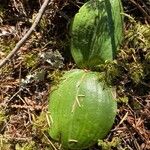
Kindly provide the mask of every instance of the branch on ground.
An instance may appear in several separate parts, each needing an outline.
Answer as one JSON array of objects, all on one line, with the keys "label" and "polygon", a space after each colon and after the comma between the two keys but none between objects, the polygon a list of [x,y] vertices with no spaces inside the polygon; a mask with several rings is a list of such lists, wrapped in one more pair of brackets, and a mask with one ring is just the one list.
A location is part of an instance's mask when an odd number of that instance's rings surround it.
[{"label": "branch on ground", "polygon": [[45,10],[47,6],[50,1],[51,0],[45,0],[41,7],[35,20],[31,27],[28,31],[23,37],[16,45],[12,51],[6,56],[7,57],[3,59],[0,63],[0,68],[2,68],[14,55],[23,45],[27,40],[33,32],[41,19],[43,14],[44,14]]}]

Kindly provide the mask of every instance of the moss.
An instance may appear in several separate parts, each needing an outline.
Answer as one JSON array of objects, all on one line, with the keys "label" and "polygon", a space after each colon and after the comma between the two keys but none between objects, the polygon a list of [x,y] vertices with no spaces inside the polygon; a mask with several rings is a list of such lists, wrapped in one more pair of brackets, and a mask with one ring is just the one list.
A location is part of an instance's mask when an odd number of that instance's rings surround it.
[{"label": "moss", "polygon": [[43,16],[41,20],[39,25],[40,25],[41,30],[47,30],[48,23],[46,17]]},{"label": "moss", "polygon": [[47,113],[43,111],[42,111],[40,115],[41,116],[38,116],[32,115],[33,121],[32,126],[33,124],[32,129],[34,130],[38,130],[39,132],[43,132],[47,131],[48,127],[47,117]]},{"label": "moss", "polygon": [[142,64],[136,62],[132,62],[134,63],[128,64],[129,74],[133,82],[137,84],[141,82],[141,81],[144,77],[144,70]]},{"label": "moss", "polygon": [[145,58],[146,62],[149,63],[150,63],[150,51],[146,53]]},{"label": "moss", "polygon": [[6,64],[5,67],[4,67],[0,69],[0,73],[1,75],[6,74],[8,74],[12,72],[13,68]]},{"label": "moss", "polygon": [[32,121],[33,119],[32,126],[32,133],[35,134],[35,135],[39,141],[40,142],[38,143],[37,142],[36,140],[36,149],[41,149],[40,144],[38,144],[41,143],[43,150],[48,150],[53,149],[52,146],[53,148],[53,143],[55,142],[50,141],[50,140],[47,135],[48,135],[49,125],[50,127],[49,122],[49,118],[47,112],[43,111],[42,111],[40,115],[38,116],[32,114]]},{"label": "moss", "polygon": [[127,96],[122,96],[124,97],[119,97],[117,100],[118,103],[123,103],[127,104],[129,100]]},{"label": "moss", "polygon": [[5,10],[3,6],[1,4],[0,6],[0,25],[3,21],[3,19],[5,14]]},{"label": "moss", "polygon": [[133,101],[131,104],[131,107],[135,110],[140,110],[142,108],[141,104],[137,101]]},{"label": "moss", "polygon": [[2,108],[0,111],[0,124],[4,122],[7,118],[6,114],[5,116],[5,112]]},{"label": "moss", "polygon": [[98,144],[102,149],[103,150],[112,150],[112,148],[117,148],[118,150],[117,146],[118,148],[121,142],[121,139],[117,138],[119,137],[115,137],[111,140],[113,141],[101,140],[100,141],[99,139]]},{"label": "moss", "polygon": [[16,45],[16,41],[13,40],[15,39],[2,39],[4,40],[0,39],[0,48],[2,51],[3,52],[7,55],[11,50],[12,52],[12,50],[15,46]]},{"label": "moss", "polygon": [[7,139],[3,137],[4,136],[0,134],[0,150],[10,150],[11,145],[9,143]]},{"label": "moss", "polygon": [[122,70],[125,70],[120,74],[125,77],[126,75],[126,80],[131,81],[131,83],[138,85],[142,83],[143,81],[147,80],[147,78],[150,74],[150,69],[149,65],[150,59],[150,50],[149,52],[150,46],[150,26],[146,24],[143,24],[135,20],[130,16],[125,14],[126,18],[128,21],[126,25],[125,36],[123,44],[121,49],[118,55],[117,62],[118,65],[121,66]]},{"label": "moss", "polygon": [[24,56],[23,60],[23,64],[28,68],[32,68],[36,66],[38,58],[37,54],[32,53],[28,53]]},{"label": "moss", "polygon": [[52,80],[53,84],[57,85],[59,82],[63,74],[63,72],[59,70],[56,70],[54,71],[48,75],[48,79],[49,78]]},{"label": "moss", "polygon": [[32,141],[25,143],[21,144],[17,143],[15,147],[16,150],[36,150],[36,146],[34,141]]},{"label": "moss", "polygon": [[105,82],[111,85],[115,82],[116,78],[118,78],[121,74],[120,70],[121,71],[117,62],[118,61],[113,60],[115,61],[107,61],[103,64],[98,66],[97,68],[99,71],[100,72],[101,72],[100,80],[104,81],[105,79]]},{"label": "moss", "polygon": [[144,49],[145,51],[145,47],[147,50],[148,46],[150,49],[150,25],[146,24],[143,24],[140,22],[135,21],[134,18],[130,17],[132,16],[126,15],[128,19],[128,25],[129,25],[127,29],[125,34],[125,38],[124,42],[128,44],[128,46],[133,47],[137,49]]}]

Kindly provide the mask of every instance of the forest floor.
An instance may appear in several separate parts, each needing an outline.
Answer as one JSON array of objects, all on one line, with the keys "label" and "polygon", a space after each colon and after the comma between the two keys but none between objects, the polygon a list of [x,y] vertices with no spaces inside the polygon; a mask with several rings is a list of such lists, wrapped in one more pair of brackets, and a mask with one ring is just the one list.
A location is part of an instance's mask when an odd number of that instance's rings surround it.
[{"label": "forest floor", "polygon": [[[47,115],[48,95],[53,84],[56,83],[63,71],[77,68],[71,56],[69,48],[69,23],[80,7],[84,4],[84,0],[52,0],[48,6],[40,22],[37,26],[35,31],[26,42],[10,60],[0,70],[0,150],[53,150],[62,149],[60,145],[52,140],[47,133],[48,125]],[[97,144],[88,149],[95,150],[101,149],[104,150],[150,150],[150,0],[122,0],[124,11],[124,39],[116,59],[112,62],[103,65],[101,71],[105,70],[107,78],[117,88],[118,110],[114,125],[108,136],[103,140],[99,140]],[[0,60],[2,60],[10,53],[17,43],[29,29],[33,23],[34,19],[44,0],[4,0],[6,1],[0,0]]]}]

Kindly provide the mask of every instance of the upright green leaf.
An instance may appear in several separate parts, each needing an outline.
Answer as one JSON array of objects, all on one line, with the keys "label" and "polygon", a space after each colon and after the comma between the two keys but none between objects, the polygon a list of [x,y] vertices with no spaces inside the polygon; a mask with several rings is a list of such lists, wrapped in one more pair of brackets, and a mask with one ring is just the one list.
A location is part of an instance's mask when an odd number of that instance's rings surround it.
[{"label": "upright green leaf", "polygon": [[71,27],[71,51],[74,59],[78,66],[78,67],[83,68],[91,68],[103,63],[107,60],[111,60],[116,56],[116,52],[118,47],[122,40],[123,36],[123,19],[121,14],[122,10],[122,6],[120,0],[90,0],[83,5],[75,16]]}]

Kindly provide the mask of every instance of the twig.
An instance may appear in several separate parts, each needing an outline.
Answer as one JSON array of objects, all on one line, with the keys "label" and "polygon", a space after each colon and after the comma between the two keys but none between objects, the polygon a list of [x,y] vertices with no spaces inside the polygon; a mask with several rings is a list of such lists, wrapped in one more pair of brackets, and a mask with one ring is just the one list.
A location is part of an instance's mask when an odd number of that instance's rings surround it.
[{"label": "twig", "polygon": [[35,28],[39,22],[48,4],[50,0],[45,0],[41,7],[35,20],[31,27],[28,31],[23,37],[16,45],[14,49],[6,56],[7,57],[3,59],[0,63],[0,68],[4,66],[12,57],[21,47],[26,41],[30,36],[35,29]]},{"label": "twig", "polygon": [[54,150],[58,150],[55,146],[49,139],[45,134],[43,131],[44,138],[45,137],[53,148]]},{"label": "twig", "polygon": [[133,3],[131,4],[134,4],[143,14],[148,20],[149,23],[150,21],[150,17],[148,13],[141,7],[143,6],[141,6],[133,0],[131,0],[129,1]]}]

